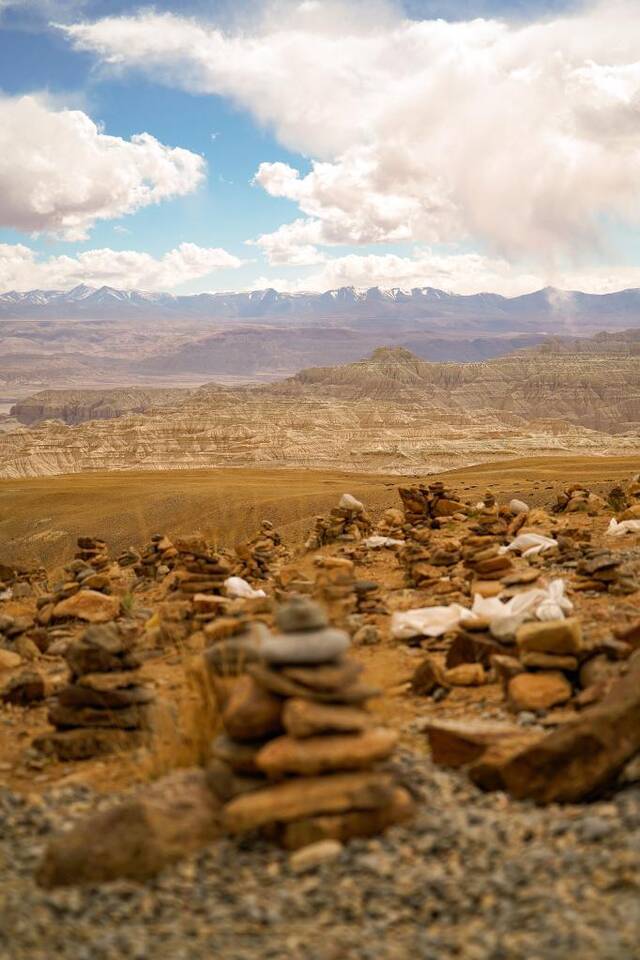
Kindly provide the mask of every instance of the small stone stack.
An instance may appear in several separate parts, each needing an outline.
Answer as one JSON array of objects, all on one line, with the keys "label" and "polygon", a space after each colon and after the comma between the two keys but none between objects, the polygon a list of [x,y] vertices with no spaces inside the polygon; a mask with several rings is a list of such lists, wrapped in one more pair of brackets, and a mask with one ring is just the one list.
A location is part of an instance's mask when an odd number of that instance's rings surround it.
[{"label": "small stone stack", "polygon": [[96,571],[101,571],[107,568],[110,562],[109,558],[107,545],[105,541],[101,539],[93,537],[80,537],[76,540],[78,549],[75,555],[75,559],[80,560],[91,566]]},{"label": "small stone stack", "polygon": [[142,740],[142,732],[149,727],[149,710],[154,694],[142,682],[138,668],[139,661],[134,652],[134,635],[114,623],[88,627],[82,637],[71,644],[65,655],[70,672],[69,684],[59,691],[49,713],[49,720],[57,730],[37,738],[33,745],[43,752],[56,756],[61,760],[78,760],[139,745]]},{"label": "small stone stack", "polygon": [[463,589],[465,583],[458,577],[452,577],[453,570],[461,562],[462,556],[460,541],[450,539],[438,541],[425,539],[424,531],[417,530],[414,539],[407,541],[399,554],[400,565],[404,568],[407,585],[414,588],[423,589],[435,587],[445,578],[449,578],[445,583],[451,592]]},{"label": "small stone stack", "polygon": [[192,599],[196,594],[223,595],[225,580],[233,574],[233,563],[228,557],[212,551],[202,537],[196,535],[175,540],[176,557],[173,572],[174,599]]},{"label": "small stone stack", "polygon": [[486,491],[482,500],[476,509],[470,531],[478,536],[491,536],[506,539],[510,524],[512,520],[512,514],[508,509],[501,511],[494,495],[491,491]]},{"label": "small stone stack", "polygon": [[509,555],[500,552],[501,541],[499,537],[490,534],[488,535],[471,535],[465,538],[462,543],[462,554],[465,568],[469,571],[469,575],[476,581],[498,581],[512,572],[514,568],[513,561]]},{"label": "small stone stack", "polygon": [[376,534],[398,540],[403,540],[405,536],[405,517],[403,511],[397,508],[390,508],[384,512],[376,528]]},{"label": "small stone stack", "polygon": [[582,512],[590,514],[594,514],[605,507],[605,503],[603,499],[592,492],[581,484],[577,483],[569,486],[562,493],[558,495],[556,502],[551,508],[553,513],[567,513]]},{"label": "small stone stack", "polygon": [[370,534],[373,528],[373,524],[365,511],[364,505],[349,494],[345,494],[341,497],[338,507],[332,509],[328,518],[320,516],[315,518],[314,527],[306,542],[305,547],[308,551],[320,548],[324,545],[336,541],[357,542]]},{"label": "small stone stack", "polygon": [[640,589],[640,584],[631,567],[621,556],[605,548],[586,548],[576,566],[576,576],[572,584],[574,590],[606,592],[619,595],[633,594]]},{"label": "small stone stack", "polygon": [[79,537],[77,541],[78,549],[73,560],[63,568],[70,577],[63,587],[64,596],[70,596],[82,588],[108,594],[112,593],[110,577],[106,572],[110,564],[107,545],[105,541],[91,537]]},{"label": "small stone stack", "polygon": [[[138,577],[156,580],[161,579],[168,574],[175,564],[178,556],[178,551],[172,542],[165,534],[153,534],[150,544],[145,547],[139,561],[134,561],[134,570]],[[133,551],[131,547],[124,558],[127,564]]]},{"label": "small stone stack", "polygon": [[0,562],[0,599],[15,599],[32,596],[34,586],[38,587],[46,583],[47,574],[43,567],[33,569]]},{"label": "small stone stack", "polygon": [[258,650],[259,660],[248,664],[248,674],[237,679],[222,708],[225,733],[213,743],[213,760],[209,772],[211,785],[224,802],[223,823],[235,835],[257,830],[292,850],[323,839],[345,841],[353,837],[374,835],[411,814],[411,798],[390,770],[379,766],[393,754],[397,734],[377,725],[365,706],[376,692],[360,681],[361,666],[344,657],[349,646],[348,634],[329,627],[322,608],[302,597],[281,607],[276,618],[280,633],[263,637]]},{"label": "small stone stack", "polygon": [[456,495],[448,491],[440,480],[428,486],[421,485],[409,488],[398,488],[398,492],[402,501],[406,523],[413,527],[438,526],[441,519],[451,517],[466,515],[467,507]]},{"label": "small stone stack", "polygon": [[315,596],[327,610],[330,621],[344,628],[349,617],[357,611],[356,579],[354,562],[346,558],[334,557],[317,557],[314,562],[317,569]]},{"label": "small stone stack", "polygon": [[261,581],[270,579],[273,575],[278,561],[282,560],[286,554],[286,549],[283,545],[281,536],[274,528],[273,524],[267,520],[262,520],[260,533],[252,539],[238,546],[235,551],[239,561],[236,567],[235,574],[249,581]]}]

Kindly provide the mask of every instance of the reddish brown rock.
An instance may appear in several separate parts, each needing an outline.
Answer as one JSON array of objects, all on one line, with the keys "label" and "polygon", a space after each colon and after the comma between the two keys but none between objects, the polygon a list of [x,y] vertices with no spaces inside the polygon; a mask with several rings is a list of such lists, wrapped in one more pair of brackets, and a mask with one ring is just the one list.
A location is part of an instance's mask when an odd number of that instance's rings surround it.
[{"label": "reddish brown rock", "polygon": [[529,711],[546,710],[568,701],[572,695],[572,687],[560,671],[549,671],[551,672],[522,673],[512,678],[508,684],[508,695],[509,707],[514,711]]},{"label": "reddish brown rock", "polygon": [[375,836],[394,824],[405,821],[412,816],[414,808],[413,802],[407,791],[400,786],[394,789],[390,802],[376,809],[363,811],[354,810],[346,813],[305,818],[288,823],[280,828],[278,839],[286,849],[297,849],[322,840],[334,840],[345,842],[356,837],[366,837]]},{"label": "reddish brown rock", "polygon": [[372,727],[373,719],[370,714],[360,708],[334,704],[323,704],[299,698],[292,698],[285,702],[282,718],[287,733],[296,738],[303,738],[325,734],[348,733],[357,733]]},{"label": "reddish brown rock", "polygon": [[90,590],[79,590],[76,594],[58,602],[53,610],[54,619],[76,618],[91,623],[106,623],[116,618],[120,611],[120,602],[119,598]]},{"label": "reddish brown rock", "polygon": [[574,655],[580,653],[582,646],[582,631],[580,623],[575,617],[570,619],[526,623],[519,627],[516,634],[516,642],[520,652],[538,652],[562,655]]},{"label": "reddish brown rock", "polygon": [[433,762],[439,765],[456,768],[474,763],[491,747],[504,741],[511,741],[522,736],[522,730],[514,724],[500,723],[488,723],[476,721],[441,721],[432,720],[424,727],[428,738]]},{"label": "reddish brown rock", "polygon": [[564,725],[530,747],[518,753],[498,766],[494,772],[494,788],[504,789],[518,799],[529,798],[543,804],[557,802],[577,802],[593,795],[614,781],[627,762],[640,752],[640,657],[637,653],[632,659],[628,673],[614,684],[602,703],[582,712],[575,721]]},{"label": "reddish brown rock", "polygon": [[411,688],[413,693],[420,696],[430,696],[437,687],[447,688],[448,686],[444,671],[432,656],[427,656],[417,667],[413,675],[411,682]]},{"label": "reddish brown rock", "polygon": [[205,772],[198,770],[184,770],[171,774],[144,790],[138,798],[106,811],[93,815],[50,841],[37,873],[37,882],[44,887],[101,883],[121,878],[142,881],[158,873],[164,866],[200,849],[220,836],[220,803],[208,788]]},{"label": "reddish brown rock", "polygon": [[308,777],[292,779],[234,799],[224,808],[224,826],[232,833],[241,833],[273,823],[283,823],[323,814],[336,814],[354,810],[372,810],[388,805],[392,800],[395,786],[391,775],[375,772],[359,772],[334,774],[321,777]]},{"label": "reddish brown rock", "polygon": [[479,663],[464,663],[446,671],[444,675],[447,683],[453,686],[479,686],[484,684],[487,680],[486,674],[483,666]]},{"label": "reddish brown rock", "polygon": [[261,750],[256,759],[257,767],[271,777],[277,778],[289,774],[312,776],[334,771],[366,769],[391,755],[398,738],[397,732],[381,727],[375,727],[359,733],[320,736],[297,739],[290,736],[282,736],[271,741]]},{"label": "reddish brown rock", "polygon": [[257,683],[251,676],[244,675],[237,680],[223,711],[223,721],[226,731],[232,738],[240,740],[254,740],[278,733],[282,730],[282,700]]}]

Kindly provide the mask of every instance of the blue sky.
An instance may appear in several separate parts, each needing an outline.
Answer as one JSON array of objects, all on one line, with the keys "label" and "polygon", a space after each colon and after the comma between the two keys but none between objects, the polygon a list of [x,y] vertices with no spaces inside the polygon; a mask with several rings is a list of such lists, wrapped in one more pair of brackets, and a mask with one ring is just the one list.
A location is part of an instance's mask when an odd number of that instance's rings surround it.
[{"label": "blue sky", "polygon": [[[256,68],[246,47],[248,75],[271,55],[273,23],[264,21],[264,3],[156,2],[148,34],[157,39],[150,68],[135,44],[143,42],[143,23],[133,20],[142,7],[124,0],[0,0],[0,92],[6,104],[35,94],[47,111],[79,110],[98,125],[100,134],[129,142],[136,134],[148,133],[163,146],[188,151],[206,162],[206,174],[160,200],[91,215],[82,231],[61,230],[14,210],[4,216],[0,203],[0,287],[13,279],[13,249],[19,245],[46,270],[30,266],[23,249],[15,285],[25,286],[30,278],[64,285],[66,277],[98,282],[100,270],[79,263],[72,269],[61,260],[97,250],[132,251],[158,260],[184,243],[210,251],[212,247],[244,262],[169,277],[168,269],[123,270],[122,286],[133,276],[182,291],[245,288],[266,282],[292,288],[352,281],[356,285],[446,285],[466,292],[478,285],[515,293],[550,280],[593,286],[631,285],[640,255],[635,219],[625,216],[634,204],[630,165],[637,144],[618,146],[594,121],[572,144],[573,159],[562,166],[563,141],[575,117],[561,117],[555,127],[553,99],[545,112],[548,80],[532,98],[530,80],[523,91],[533,131],[549,117],[549,130],[540,144],[533,143],[531,165],[519,164],[520,121],[507,83],[539,62],[546,68],[563,43],[573,44],[559,25],[540,50],[538,39],[522,44],[527,25],[548,23],[565,14],[577,17],[581,50],[567,50],[567,76],[553,82],[571,84],[571,95],[588,62],[619,70],[623,92],[597,74],[577,96],[591,97],[599,119],[608,113],[627,133],[620,103],[634,100],[629,78],[631,56],[621,53],[615,35],[607,48],[580,4],[543,0],[406,0],[374,12],[363,32],[377,45],[375,56],[348,39],[355,31],[344,26],[345,68],[357,74],[364,96],[343,103],[329,64],[326,83],[276,59],[277,84],[271,67],[246,90],[242,71],[227,63],[225,75],[190,53],[188,39],[181,50],[178,67],[167,47],[166,11],[176,17],[176,34],[195,24],[204,37],[221,26],[226,37],[237,37],[240,58],[248,35],[258,39],[264,50]],[[507,34],[494,39],[496,69],[489,63],[481,27],[469,26],[471,55],[481,57],[489,97],[496,93],[485,119],[477,113],[473,73],[457,75],[460,69],[445,58],[430,73],[430,58],[450,45],[455,52],[458,34],[419,36],[425,54],[416,53],[416,31],[400,26],[441,17],[462,27],[477,17],[505,19]],[[324,38],[323,6],[313,0],[278,5],[278,30],[288,30],[290,11],[304,6],[294,43],[308,43],[312,54],[317,36]],[[404,42],[423,72],[415,83],[387,65],[386,36],[399,29],[392,53],[398,58]],[[469,157],[453,171],[450,156],[464,148],[473,116],[473,135],[486,153],[486,167],[477,173],[478,152],[469,140]],[[610,170],[620,168],[619,182],[602,185],[599,170],[593,169],[594,140]],[[24,151],[44,151],[64,172],[69,160],[51,144],[25,144]],[[133,41],[112,40],[106,18],[118,18],[132,31]],[[404,118],[399,133],[391,119],[413,100],[424,122]],[[326,19],[341,24],[342,7],[362,13],[358,2],[326,5]],[[507,226],[501,221],[512,217],[514,196],[535,212]],[[15,169],[7,172],[11,190],[23,190],[28,205],[30,182],[23,187]],[[528,198],[532,179],[548,166],[548,183]],[[517,57],[499,91],[496,73],[504,60]],[[581,210],[580,193],[593,184],[602,191]],[[284,228],[275,248],[268,239],[260,247],[246,243]],[[322,104],[323,90],[335,98],[335,118]],[[573,108],[580,122],[592,102],[577,102]],[[476,192],[485,191],[494,209],[481,209]],[[374,80],[382,56],[386,59],[380,73],[380,110]],[[504,124],[495,125],[502,110],[509,138],[497,145]],[[330,34],[339,59],[343,37]],[[571,208],[564,219],[557,212],[565,200]],[[468,184],[467,170],[479,178],[476,186]],[[434,128],[433,140],[425,142],[424,129]],[[567,180],[559,203],[558,178]],[[89,32],[73,32],[78,24],[89,25]],[[68,176],[92,177],[91,169]],[[448,104],[447,89],[458,91]]]}]

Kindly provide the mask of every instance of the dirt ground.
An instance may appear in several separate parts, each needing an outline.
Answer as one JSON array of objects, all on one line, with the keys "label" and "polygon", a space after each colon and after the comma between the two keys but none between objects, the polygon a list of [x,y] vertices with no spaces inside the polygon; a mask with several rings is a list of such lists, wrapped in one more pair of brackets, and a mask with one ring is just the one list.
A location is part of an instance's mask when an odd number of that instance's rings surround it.
[{"label": "dirt ground", "polygon": [[[2,528],[14,531],[12,543],[2,542],[2,560],[18,542],[36,548],[30,529],[37,518],[66,532],[51,554],[57,561],[72,554],[77,533],[104,535],[113,546],[131,543],[142,547],[151,532],[217,531],[228,545],[235,536],[254,531],[260,518],[266,515],[280,527],[302,570],[312,574],[315,554],[301,554],[300,539],[315,514],[326,512],[346,489],[363,499],[374,518],[387,506],[400,505],[396,490],[401,478],[286,472],[224,471],[166,475],[79,476],[1,484]],[[507,716],[500,685],[491,683],[478,688],[454,688],[444,704],[411,694],[408,682],[423,651],[390,638],[388,614],[379,618],[382,642],[374,646],[354,648],[351,653],[365,665],[367,677],[383,694],[372,706],[386,722],[400,732],[402,743],[419,752],[426,750],[425,736],[419,732],[419,720],[435,713],[442,717]],[[102,791],[115,791],[154,774],[157,758],[125,754],[76,763],[45,762],[31,755],[28,747],[33,737],[49,729],[46,704],[26,708],[5,706],[0,714],[0,781],[23,793],[37,794],[59,784],[82,782]],[[634,458],[574,458],[491,464],[441,475],[449,487],[471,501],[490,487],[502,503],[516,495],[533,504],[551,507],[557,492],[578,479],[600,494],[640,470],[640,462]],[[200,650],[170,648],[150,651],[143,670],[161,702],[171,705],[181,716],[193,708],[194,694],[188,683],[186,665]],[[391,550],[372,551],[358,568],[358,575],[381,583],[389,611],[434,602],[427,594],[405,588],[402,570]],[[575,594],[576,612],[584,622],[596,626],[630,621],[640,610],[640,597],[590,597]],[[67,669],[61,658],[44,655],[34,664],[54,685],[63,679]],[[604,514],[594,519],[581,515],[571,522],[588,525],[599,541],[610,519]],[[139,605],[150,610],[160,597],[160,586],[155,584],[136,596]],[[8,601],[1,611],[12,615],[33,612],[33,601]],[[625,546],[640,547],[640,535],[625,540]],[[318,552],[335,555],[342,547],[334,544]],[[40,561],[48,566],[44,544]],[[437,641],[429,643],[429,650],[439,650]]]}]

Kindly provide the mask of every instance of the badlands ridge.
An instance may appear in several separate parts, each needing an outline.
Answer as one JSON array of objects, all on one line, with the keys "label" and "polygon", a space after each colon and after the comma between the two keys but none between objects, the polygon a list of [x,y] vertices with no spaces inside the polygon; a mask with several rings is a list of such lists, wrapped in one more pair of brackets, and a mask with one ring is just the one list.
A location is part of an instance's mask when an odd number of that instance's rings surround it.
[{"label": "badlands ridge", "polygon": [[187,469],[238,466],[327,468],[371,472],[426,474],[469,464],[521,456],[589,454],[633,454],[640,449],[640,361],[632,335],[615,334],[582,341],[549,341],[541,347],[480,363],[436,363],[425,361],[401,347],[379,347],[366,359],[343,365],[306,369],[292,377],[267,385],[223,386],[212,382],[195,389],[48,390],[37,393],[17,403],[0,431],[0,477],[10,479],[91,471]]}]

